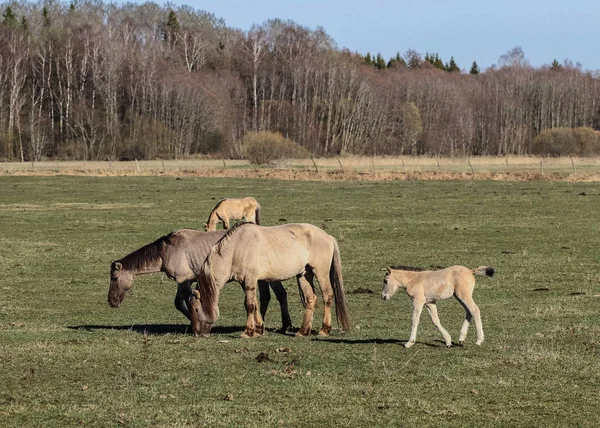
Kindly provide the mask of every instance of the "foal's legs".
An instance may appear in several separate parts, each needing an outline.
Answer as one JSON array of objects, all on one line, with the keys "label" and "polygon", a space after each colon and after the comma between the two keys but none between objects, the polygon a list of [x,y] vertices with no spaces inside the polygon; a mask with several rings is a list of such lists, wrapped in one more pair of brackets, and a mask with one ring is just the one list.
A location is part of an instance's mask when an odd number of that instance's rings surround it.
[{"label": "foal's legs", "polygon": [[256,297],[257,280],[246,280],[242,286],[245,293],[245,306],[247,313],[247,322],[245,332],[240,336],[245,338],[254,336],[255,332],[258,334],[263,334],[264,330],[264,326],[262,318],[258,309],[258,305]]},{"label": "foal's legs", "polygon": [[476,319],[475,320],[477,335],[476,345],[481,345],[484,340],[484,334],[481,321],[480,310],[473,300],[471,293],[459,292],[457,289],[455,296],[464,308],[466,313],[465,320],[461,329],[459,340],[460,343],[463,343],[466,337],[468,328],[472,318]]},{"label": "foal's legs", "polygon": [[191,317],[189,309],[187,306],[187,302],[192,294],[192,286],[191,288],[192,281],[184,281],[186,282],[179,283],[177,291],[174,302],[176,308],[181,312],[191,321]]},{"label": "foal's legs", "polygon": [[329,276],[329,270],[317,273],[317,279],[319,283],[321,289],[324,305],[323,322],[321,330],[319,331],[319,335],[325,336],[329,335],[332,328],[332,318],[331,314],[334,295]]},{"label": "foal's legs", "polygon": [[298,285],[303,296],[303,302],[305,309],[302,325],[296,335],[299,336],[306,336],[310,335],[312,327],[312,323],[317,300],[317,297],[314,291],[313,280],[314,276],[311,271],[307,271],[304,275],[297,275],[297,279]]},{"label": "foal's legs", "polygon": [[409,340],[405,344],[405,348],[409,348],[413,346],[416,340],[417,330],[423,306],[425,302],[424,299],[413,298],[413,308],[412,321],[411,334]]},{"label": "foal's legs", "polygon": [[437,307],[435,303],[426,303],[425,305],[427,308],[431,317],[433,323],[439,330],[443,337],[447,347],[452,347],[451,337],[449,333],[443,328],[439,319],[437,311]]}]

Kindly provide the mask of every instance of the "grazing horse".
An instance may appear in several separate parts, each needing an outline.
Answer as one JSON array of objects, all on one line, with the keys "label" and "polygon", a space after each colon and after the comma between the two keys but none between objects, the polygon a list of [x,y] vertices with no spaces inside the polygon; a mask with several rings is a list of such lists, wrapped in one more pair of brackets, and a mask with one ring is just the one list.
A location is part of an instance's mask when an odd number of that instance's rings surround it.
[{"label": "grazing horse", "polygon": [[[189,309],[187,303],[192,293],[192,283],[196,281],[201,267],[214,244],[225,235],[225,231],[205,232],[188,229],[182,229],[161,237],[111,264],[110,285],[108,296],[108,302],[111,307],[119,307],[126,294],[130,290],[137,275],[163,272],[171,279],[175,280],[178,285],[175,301],[176,308],[191,320]],[[287,293],[280,282],[271,282],[271,286],[281,306],[282,322],[282,327],[284,331],[291,327],[291,323],[287,303]],[[260,310],[264,318],[270,298],[269,283],[261,281],[259,285],[261,305]]]},{"label": "grazing horse", "polygon": [[492,267],[482,266],[472,270],[463,266],[454,266],[434,271],[429,271],[417,268],[398,266],[396,267],[388,267],[383,284],[382,299],[389,300],[399,288],[404,288],[413,302],[412,326],[410,338],[404,346],[408,348],[414,345],[418,326],[423,305],[427,307],[433,323],[441,333],[448,347],[452,346],[451,336],[441,325],[437,312],[436,301],[446,299],[453,295],[463,307],[466,313],[464,322],[460,331],[459,344],[464,343],[471,320],[475,318],[477,334],[476,344],[481,345],[484,339],[484,334],[481,321],[480,310],[473,300],[472,296],[475,284],[474,274],[492,276],[496,273]]},{"label": "grazing horse", "polygon": [[213,209],[208,218],[208,222],[204,224],[205,231],[215,231],[218,222],[222,221],[224,229],[229,229],[230,225],[230,221],[241,220],[258,224],[260,224],[260,212],[261,208],[257,200],[251,197],[246,197],[239,199],[221,199]]},{"label": "grazing horse", "polygon": [[335,299],[337,320],[347,332],[350,328],[349,315],[345,299],[339,251],[336,240],[318,227],[308,224],[289,224],[270,227],[259,226],[251,223],[240,223],[230,229],[211,250],[202,267],[198,279],[198,293],[194,294],[190,300],[193,333],[197,335],[207,335],[219,315],[218,304],[218,297],[225,283],[234,280],[241,284],[245,292],[245,306],[247,313],[247,323],[242,337],[249,337],[264,332],[263,320],[256,309],[256,285],[258,280],[279,281],[296,276],[303,300],[305,311],[303,322],[297,335],[304,336],[310,334],[317,297],[314,291],[314,276],[318,280],[324,303],[323,323],[319,334],[328,335],[331,330],[331,307]]}]

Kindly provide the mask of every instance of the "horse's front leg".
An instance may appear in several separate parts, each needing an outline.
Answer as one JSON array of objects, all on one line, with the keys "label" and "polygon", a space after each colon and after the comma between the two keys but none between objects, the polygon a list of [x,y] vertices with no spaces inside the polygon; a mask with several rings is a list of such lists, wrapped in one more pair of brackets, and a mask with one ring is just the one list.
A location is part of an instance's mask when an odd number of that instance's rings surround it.
[{"label": "horse's front leg", "polygon": [[178,283],[178,287],[174,302],[176,308],[191,321],[192,320],[189,309],[187,305],[187,302],[192,294],[192,289],[191,285],[193,281],[185,281],[181,283]]},{"label": "horse's front leg", "polygon": [[413,299],[413,310],[412,319],[411,334],[409,339],[407,343],[406,342],[404,347],[409,348],[413,346],[416,340],[416,335],[422,309],[424,304],[424,300],[418,299]]},{"label": "horse's front leg", "polygon": [[264,330],[264,324],[258,308],[258,304],[256,296],[257,280],[248,280],[244,282],[243,286],[245,294],[245,306],[247,313],[247,320],[245,332],[241,336],[245,338],[251,337],[255,335],[255,333],[259,334],[263,334]]}]

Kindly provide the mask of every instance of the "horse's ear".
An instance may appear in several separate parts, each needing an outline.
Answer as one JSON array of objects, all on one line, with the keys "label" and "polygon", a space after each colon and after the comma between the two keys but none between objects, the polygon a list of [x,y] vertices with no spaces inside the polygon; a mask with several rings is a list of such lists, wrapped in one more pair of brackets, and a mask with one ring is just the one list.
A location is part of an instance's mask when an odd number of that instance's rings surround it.
[{"label": "horse's ear", "polygon": [[122,264],[119,262],[113,262],[113,269],[116,270],[121,270],[122,268]]},{"label": "horse's ear", "polygon": [[389,267],[387,267],[386,272],[387,270],[387,274],[391,273],[391,268]]},{"label": "horse's ear", "polygon": [[200,293],[197,289],[193,289],[192,292],[192,297],[194,297],[198,299],[200,299]]}]

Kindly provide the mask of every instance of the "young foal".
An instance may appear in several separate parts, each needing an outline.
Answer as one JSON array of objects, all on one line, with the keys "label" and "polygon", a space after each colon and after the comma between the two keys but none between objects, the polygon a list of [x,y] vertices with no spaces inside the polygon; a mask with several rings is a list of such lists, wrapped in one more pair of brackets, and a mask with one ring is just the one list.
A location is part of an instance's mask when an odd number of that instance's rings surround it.
[{"label": "young foal", "polygon": [[219,221],[222,221],[224,229],[229,229],[230,225],[230,221],[240,220],[260,224],[260,212],[261,208],[257,200],[251,197],[247,197],[239,199],[221,199],[213,209],[209,216],[208,222],[204,224],[205,231],[215,231]]},{"label": "young foal", "polygon": [[408,348],[414,345],[422,308],[426,306],[430,314],[433,323],[441,333],[448,348],[452,345],[451,336],[441,325],[437,312],[436,301],[446,299],[453,295],[465,309],[465,320],[460,331],[459,344],[463,343],[466,337],[469,325],[474,316],[477,332],[476,344],[481,345],[484,339],[484,334],[479,309],[472,298],[475,282],[474,274],[492,276],[496,273],[492,267],[482,266],[472,270],[462,266],[452,266],[444,269],[433,271],[397,266],[399,267],[388,267],[384,280],[382,295],[383,300],[389,300],[400,287],[405,289],[413,302],[412,326],[410,338],[404,346]]}]

